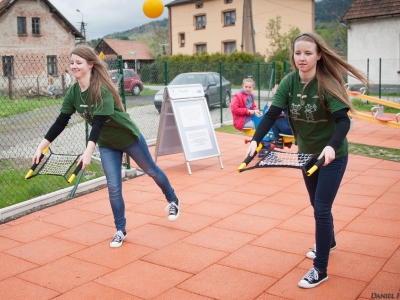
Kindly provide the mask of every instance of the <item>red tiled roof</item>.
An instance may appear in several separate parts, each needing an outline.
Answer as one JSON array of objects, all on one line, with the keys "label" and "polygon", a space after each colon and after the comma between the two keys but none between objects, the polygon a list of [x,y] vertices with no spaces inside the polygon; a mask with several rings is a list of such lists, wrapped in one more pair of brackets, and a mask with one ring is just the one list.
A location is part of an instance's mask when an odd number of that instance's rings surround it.
[{"label": "red tiled roof", "polygon": [[0,10],[8,4],[11,0],[0,0]]},{"label": "red tiled roof", "polygon": [[353,20],[358,19],[380,17],[387,16],[400,15],[400,0],[354,0],[345,14],[342,18],[342,20]]},{"label": "red tiled roof", "polygon": [[153,56],[150,50],[146,44],[140,41],[117,40],[115,39],[103,39],[103,41],[109,45],[109,47],[113,49],[117,54],[122,55],[123,60],[135,59],[135,55],[129,54],[129,52],[136,52],[136,59],[141,60],[154,60]]}]

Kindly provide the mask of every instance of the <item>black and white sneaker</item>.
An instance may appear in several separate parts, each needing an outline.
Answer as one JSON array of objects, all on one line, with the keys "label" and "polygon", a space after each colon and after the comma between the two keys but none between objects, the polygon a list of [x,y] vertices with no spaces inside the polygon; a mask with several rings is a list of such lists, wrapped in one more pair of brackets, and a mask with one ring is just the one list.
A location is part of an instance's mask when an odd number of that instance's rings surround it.
[{"label": "black and white sneaker", "polygon": [[123,241],[126,237],[127,235],[126,231],[124,231],[118,230],[115,234],[113,240],[111,241],[110,246],[112,248],[117,248],[121,246]]},{"label": "black and white sneaker", "polygon": [[[308,252],[307,251],[306,257],[311,259],[315,259],[316,255],[316,246],[314,243],[314,249]],[[336,241],[333,241],[331,245],[330,250],[334,250],[337,246]]]},{"label": "black and white sneaker", "polygon": [[169,203],[165,209],[165,211],[169,212],[168,220],[171,221],[172,221],[176,220],[179,216],[179,201],[177,198],[176,200]]},{"label": "black and white sneaker", "polygon": [[313,268],[306,273],[306,274],[302,279],[302,280],[298,282],[298,286],[302,288],[313,288],[317,286],[328,279],[328,276],[326,272],[324,273],[319,273],[317,269]]}]

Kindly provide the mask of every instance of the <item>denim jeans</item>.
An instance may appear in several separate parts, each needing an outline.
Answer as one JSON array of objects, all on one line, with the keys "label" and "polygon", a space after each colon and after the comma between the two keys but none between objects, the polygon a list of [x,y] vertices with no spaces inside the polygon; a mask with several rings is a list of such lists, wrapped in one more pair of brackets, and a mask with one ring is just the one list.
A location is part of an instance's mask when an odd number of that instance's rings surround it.
[{"label": "denim jeans", "polygon": [[317,170],[314,174],[309,177],[303,172],[304,179],[314,211],[315,224],[316,256],[314,260],[314,267],[318,269],[321,272],[326,272],[328,264],[331,243],[334,241],[334,229],[332,211],[332,206],[338,190],[346,168],[348,160],[348,155],[344,156],[344,157],[335,159],[326,166],[323,166]]},{"label": "denim jeans", "polygon": [[122,195],[122,185],[121,168],[123,152],[126,152],[146,174],[153,178],[157,185],[160,187],[168,202],[174,201],[176,197],[175,193],[166,175],[156,164],[153,160],[144,137],[140,134],[140,140],[123,149],[118,149],[103,147],[99,147],[102,165],[104,170],[107,181],[110,202],[112,210],[114,216],[114,220],[117,230],[124,231],[126,226],[125,209],[124,201]]}]

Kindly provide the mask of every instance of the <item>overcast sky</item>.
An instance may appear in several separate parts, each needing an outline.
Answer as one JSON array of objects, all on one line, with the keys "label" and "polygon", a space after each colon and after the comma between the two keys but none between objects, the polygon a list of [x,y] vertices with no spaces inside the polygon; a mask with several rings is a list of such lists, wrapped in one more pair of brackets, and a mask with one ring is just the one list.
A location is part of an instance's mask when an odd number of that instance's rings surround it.
[{"label": "overcast sky", "polygon": [[[164,12],[159,18],[155,19],[148,18],[143,12],[142,8],[145,0],[67,0],[49,0],[69,21],[73,25],[79,30],[82,19],[82,13],[84,23],[87,23],[86,27],[86,36],[87,40],[103,37],[108,34],[128,30],[155,20],[161,20],[168,17],[168,9],[164,7]],[[162,0],[164,5],[174,0]],[[81,13],[77,12],[78,8]]]}]

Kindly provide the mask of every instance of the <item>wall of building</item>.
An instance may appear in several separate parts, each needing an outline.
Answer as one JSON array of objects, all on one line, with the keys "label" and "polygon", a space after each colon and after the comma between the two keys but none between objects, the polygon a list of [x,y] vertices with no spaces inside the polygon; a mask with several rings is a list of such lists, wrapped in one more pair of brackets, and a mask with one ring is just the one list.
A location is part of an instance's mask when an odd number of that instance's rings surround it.
[{"label": "wall of building", "polygon": [[[171,42],[172,54],[194,54],[196,51],[195,44],[202,43],[207,44],[207,53],[224,52],[223,45],[223,41],[236,42],[237,51],[241,51],[243,22],[243,0],[235,0],[231,3],[227,3],[223,0],[209,0],[203,2],[203,8],[195,8],[199,2],[175,6],[170,7],[171,32]],[[267,23],[271,19],[275,19],[277,15],[281,16],[281,32],[287,32],[291,26],[297,27],[302,31],[308,31],[313,30],[314,25],[313,18],[313,0],[306,1],[302,0],[282,0],[275,3],[262,0],[252,0],[255,47],[257,52],[263,55],[267,55],[266,51],[269,47],[270,42],[265,36]],[[223,13],[228,10],[236,10],[236,22],[234,26],[224,26]],[[199,14],[206,14],[207,20],[206,29],[196,30],[195,16]],[[185,47],[180,47],[179,33],[185,33]]]}]

